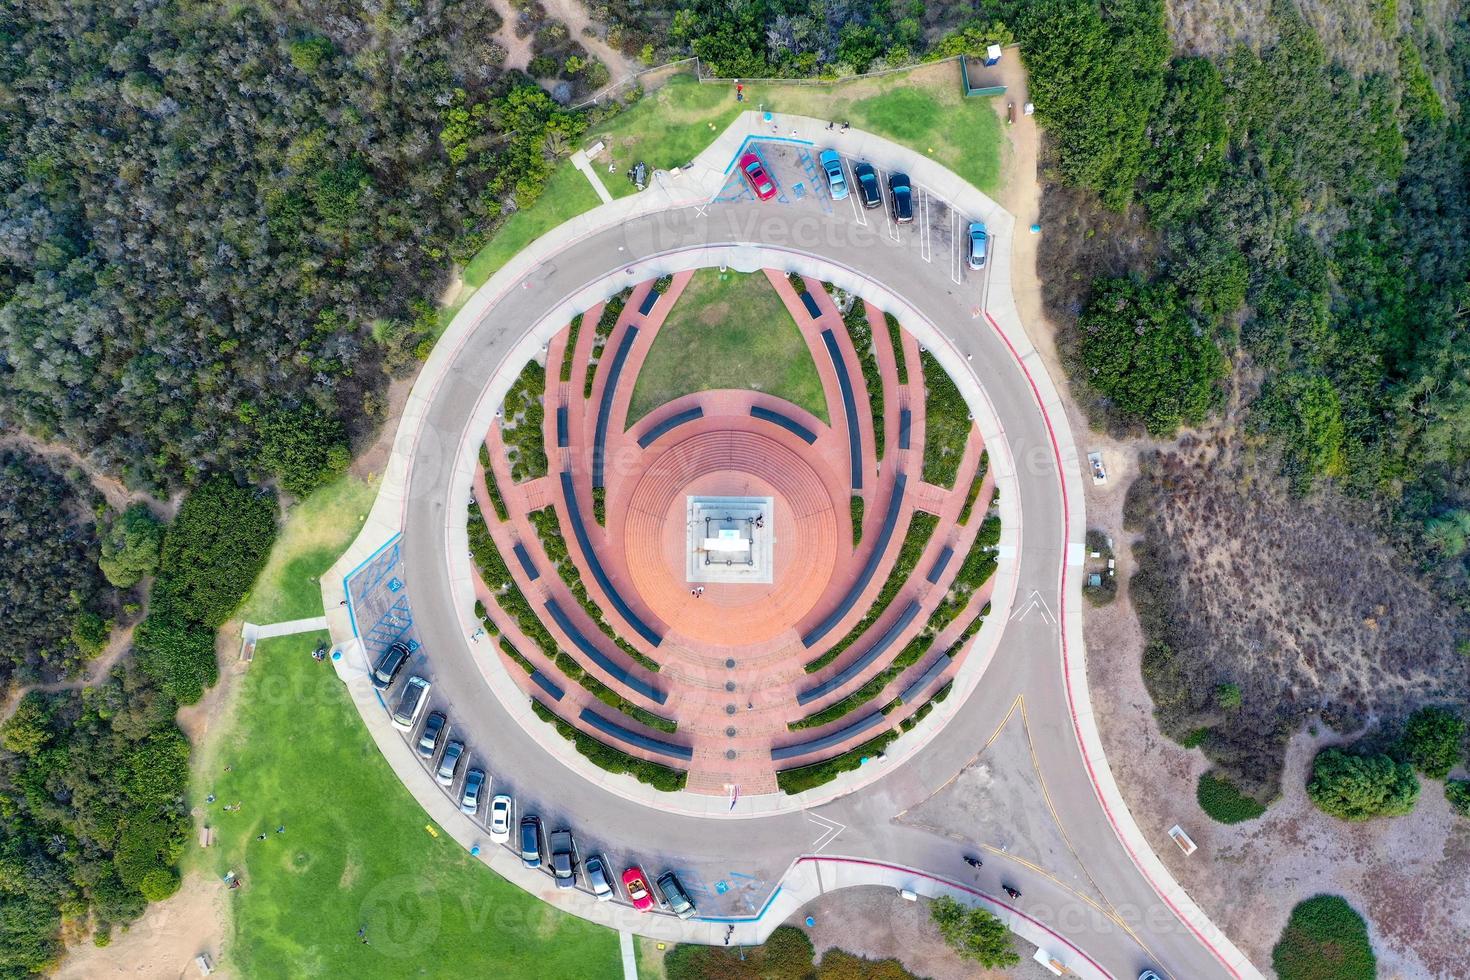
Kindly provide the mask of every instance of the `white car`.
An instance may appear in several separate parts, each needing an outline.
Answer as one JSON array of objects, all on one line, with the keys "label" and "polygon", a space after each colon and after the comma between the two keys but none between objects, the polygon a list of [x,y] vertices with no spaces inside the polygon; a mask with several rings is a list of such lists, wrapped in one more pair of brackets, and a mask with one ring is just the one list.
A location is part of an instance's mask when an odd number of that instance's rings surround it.
[{"label": "white car", "polygon": [[509,839],[513,805],[512,796],[501,794],[493,798],[490,809],[489,832],[491,840],[496,843],[506,843]]}]

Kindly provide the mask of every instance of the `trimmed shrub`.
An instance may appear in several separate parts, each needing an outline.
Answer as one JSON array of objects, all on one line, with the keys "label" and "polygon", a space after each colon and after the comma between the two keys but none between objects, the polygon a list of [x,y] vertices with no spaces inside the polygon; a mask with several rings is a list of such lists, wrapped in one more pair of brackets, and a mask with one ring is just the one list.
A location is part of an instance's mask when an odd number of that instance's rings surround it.
[{"label": "trimmed shrub", "polygon": [[926,391],[925,408],[925,441],[923,457],[922,480],[952,490],[972,426],[968,406],[955,383],[930,352],[925,351],[920,357]]},{"label": "trimmed shrub", "polygon": [[884,313],[885,319],[891,343],[897,371],[898,383],[906,385],[908,382],[908,375],[901,330],[899,322],[892,314]]},{"label": "trimmed shrub", "polygon": [[793,795],[829,782],[843,773],[859,768],[864,758],[880,754],[899,734],[898,730],[887,730],[865,743],[839,755],[815,764],[781,771],[776,774],[780,791]]},{"label": "trimmed shrub", "polygon": [[559,377],[561,382],[565,383],[570,382],[575,351],[584,315],[578,314],[571,321],[561,364]]},{"label": "trimmed shrub", "polygon": [[545,391],[545,371],[539,363],[534,360],[527,363],[508,393],[503,404],[502,436],[510,459],[512,479],[517,483],[545,476],[549,465],[545,447],[544,430],[545,409],[543,402]]},{"label": "trimmed shrub", "polygon": [[1401,815],[1411,811],[1418,798],[1420,787],[1411,765],[1397,762],[1385,755],[1356,755],[1337,748],[1329,748],[1319,753],[1314,762],[1313,772],[1307,787],[1308,796],[1324,812],[1345,820],[1362,821],[1381,816]]},{"label": "trimmed shrub", "polygon": [[1467,724],[1462,717],[1447,709],[1436,707],[1425,707],[1414,712],[1408,720],[1395,752],[1398,758],[1433,779],[1444,779],[1461,758]]},{"label": "trimmed shrub", "polygon": [[561,736],[571,741],[578,752],[605,771],[631,775],[639,781],[665,792],[674,792],[684,789],[688,773],[632,756],[601,741],[577,729],[557,716],[538,700],[532,699],[533,712],[542,720],[552,725]]},{"label": "trimmed shrub", "polygon": [[883,459],[885,448],[885,412],[884,389],[876,358],[875,345],[872,327],[866,312],[866,305],[861,299],[854,297],[850,307],[842,317],[856,352],[870,402],[875,453],[877,460]]},{"label": "trimmed shrub", "polygon": [[1376,975],[1376,960],[1363,918],[1341,897],[1323,894],[1299,903],[1293,910],[1281,937],[1272,952],[1272,963],[1279,980],[1372,980]]},{"label": "trimmed shrub", "polygon": [[982,453],[966,497],[965,503],[957,519],[957,523],[962,526],[967,525],[988,471],[988,449]]},{"label": "trimmed shrub", "polygon": [[1265,812],[1266,807],[1254,799],[1244,794],[1229,780],[1212,772],[1208,772],[1200,776],[1197,787],[1197,800],[1202,810],[1213,819],[1224,824],[1234,824],[1258,818]]}]

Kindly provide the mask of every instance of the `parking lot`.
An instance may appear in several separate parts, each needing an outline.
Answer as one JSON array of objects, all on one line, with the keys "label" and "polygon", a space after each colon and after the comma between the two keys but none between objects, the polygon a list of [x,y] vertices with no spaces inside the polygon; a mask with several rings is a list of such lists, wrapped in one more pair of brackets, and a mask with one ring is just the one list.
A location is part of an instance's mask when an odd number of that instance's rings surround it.
[{"label": "parking lot", "polygon": [[[598,814],[570,812],[537,791],[535,772],[500,772],[495,765],[495,735],[458,700],[452,685],[437,682],[433,653],[420,644],[411,609],[409,585],[401,563],[401,539],[389,543],[347,578],[352,617],[372,663],[395,642],[409,647],[410,656],[380,699],[385,713],[394,710],[409,678],[417,675],[430,683],[428,697],[418,710],[411,729],[400,737],[414,750],[430,714],[441,711],[448,719],[429,758],[413,752],[432,780],[448,743],[458,740],[466,745],[450,785],[441,789],[458,806],[467,772],[478,767],[488,774],[473,821],[486,830],[480,848],[504,847],[519,855],[519,820],[526,815],[538,815],[542,824],[542,870],[552,882],[545,840],[551,832],[564,828],[573,830],[578,868],[577,888],[592,894],[581,869],[587,857],[601,853],[609,870],[616,903],[631,905],[620,880],[625,868],[640,865],[660,906],[651,914],[668,914],[654,880],[665,871],[673,870],[697,907],[700,919],[756,915],[769,897],[783,868],[734,867],[689,862],[683,855],[647,848],[635,849],[597,834]],[[513,797],[509,842],[492,844],[488,828],[491,799],[501,793]],[[488,637],[479,637],[473,646],[477,655],[498,656]],[[731,862],[738,862],[739,848],[730,848]]]},{"label": "parking lot", "polygon": [[[750,140],[741,150],[755,153],[764,163],[778,190],[768,205],[820,211],[826,217],[885,234],[894,242],[916,249],[923,260],[947,270],[950,280],[958,286],[975,289],[975,304],[983,307],[989,285],[990,264],[981,269],[971,269],[967,263],[968,226],[980,217],[963,214],[922,184],[913,184],[913,221],[899,224],[894,218],[889,183],[892,173],[881,161],[855,159],[839,152],[845,181],[851,192],[842,200],[835,200],[818,158],[824,148],[774,136],[770,139]],[[875,169],[882,192],[882,206],[870,209],[863,207],[852,168],[865,161]],[[714,199],[720,202],[751,201],[756,198],[748,182],[733,162],[726,182]],[[992,254],[999,246],[992,234],[987,246]],[[840,142],[840,131],[834,130],[834,145]]]}]

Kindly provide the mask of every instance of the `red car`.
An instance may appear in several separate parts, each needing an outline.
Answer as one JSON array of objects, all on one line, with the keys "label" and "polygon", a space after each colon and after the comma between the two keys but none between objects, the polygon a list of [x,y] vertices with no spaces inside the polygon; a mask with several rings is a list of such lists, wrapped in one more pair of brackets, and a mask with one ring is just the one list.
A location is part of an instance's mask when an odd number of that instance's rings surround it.
[{"label": "red car", "polygon": [[759,157],[754,152],[748,152],[741,157],[738,164],[739,168],[750,185],[757,198],[763,201],[773,198],[777,192],[777,188]]},{"label": "red car", "polygon": [[642,868],[634,865],[623,872],[622,881],[634,908],[639,911],[647,911],[653,907],[654,900]]}]

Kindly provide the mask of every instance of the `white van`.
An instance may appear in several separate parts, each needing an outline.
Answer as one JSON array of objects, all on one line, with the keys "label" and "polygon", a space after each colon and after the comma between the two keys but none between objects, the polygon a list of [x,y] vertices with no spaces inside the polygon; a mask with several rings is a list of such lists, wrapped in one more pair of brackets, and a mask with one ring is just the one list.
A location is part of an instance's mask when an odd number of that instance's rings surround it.
[{"label": "white van", "polygon": [[412,731],[419,715],[427,704],[431,684],[420,676],[414,675],[407,681],[400,695],[396,709],[392,712],[392,722],[395,727],[404,732]]}]

